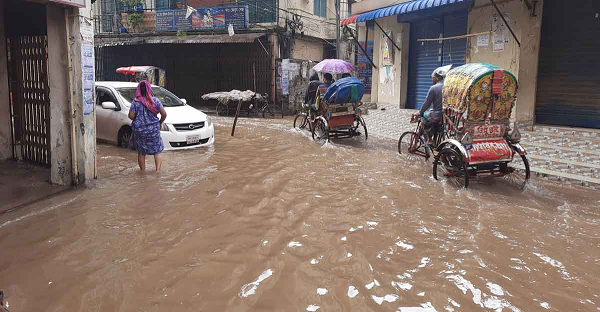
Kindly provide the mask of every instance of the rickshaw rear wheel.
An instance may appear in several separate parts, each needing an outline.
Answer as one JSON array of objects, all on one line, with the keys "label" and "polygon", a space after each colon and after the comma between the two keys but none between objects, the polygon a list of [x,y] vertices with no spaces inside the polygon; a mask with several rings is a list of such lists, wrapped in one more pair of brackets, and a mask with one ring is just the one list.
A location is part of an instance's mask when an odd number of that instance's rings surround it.
[{"label": "rickshaw rear wheel", "polygon": [[359,121],[360,125],[362,125],[364,132],[365,140],[368,140],[368,133],[366,124],[363,118],[361,117],[360,116]]},{"label": "rickshaw rear wheel", "polygon": [[452,148],[445,147],[436,155],[433,164],[433,177],[437,180],[446,180],[448,184],[458,187],[463,186],[467,188],[469,184],[469,177],[466,163],[462,160],[462,155]]},{"label": "rickshaw rear wheel", "polygon": [[216,112],[218,116],[224,116],[228,115],[228,107],[227,105],[222,103],[218,103],[216,107]]},{"label": "rickshaw rear wheel", "polygon": [[524,188],[529,180],[531,175],[529,162],[525,155],[519,155],[522,163],[517,163],[519,158],[515,157],[510,165],[512,166],[507,166],[507,170],[512,170],[504,176],[504,180],[505,179],[516,185],[521,188]]},{"label": "rickshaw rear wheel", "polygon": [[329,131],[328,126],[322,117],[318,118],[317,118],[313,126],[312,133],[312,138],[316,141],[322,142],[326,142],[329,138]]},{"label": "rickshaw rear wheel", "polygon": [[305,129],[308,124],[308,118],[306,114],[297,114],[294,120],[293,126],[294,128]]},{"label": "rickshaw rear wheel", "polygon": [[414,160],[419,157],[423,157],[427,160],[429,157],[429,150],[425,146],[424,141],[423,143],[418,134],[412,131],[408,131],[403,133],[400,137],[398,141],[398,153],[402,155],[411,156],[415,156]]}]

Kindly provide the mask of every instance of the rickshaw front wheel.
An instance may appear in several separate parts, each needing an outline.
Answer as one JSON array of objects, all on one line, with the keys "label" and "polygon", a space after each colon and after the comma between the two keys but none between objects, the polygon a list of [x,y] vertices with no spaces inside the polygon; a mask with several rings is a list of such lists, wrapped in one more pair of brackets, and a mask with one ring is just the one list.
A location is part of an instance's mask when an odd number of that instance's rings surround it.
[{"label": "rickshaw front wheel", "polygon": [[418,134],[412,131],[408,131],[403,133],[400,137],[398,141],[398,153],[404,156],[413,156],[415,159],[419,157],[423,157],[427,160],[429,157],[429,150],[425,147],[425,143],[421,139]]},{"label": "rickshaw front wheel", "polygon": [[469,177],[466,163],[462,160],[462,155],[452,148],[446,147],[441,150],[435,157],[433,164],[433,177],[437,180],[443,180],[456,187],[462,187],[467,188],[469,184]]},{"label": "rickshaw front wheel", "polygon": [[302,114],[297,114],[294,120],[293,127],[295,128],[304,129],[308,124],[308,118],[306,114],[302,113]]}]

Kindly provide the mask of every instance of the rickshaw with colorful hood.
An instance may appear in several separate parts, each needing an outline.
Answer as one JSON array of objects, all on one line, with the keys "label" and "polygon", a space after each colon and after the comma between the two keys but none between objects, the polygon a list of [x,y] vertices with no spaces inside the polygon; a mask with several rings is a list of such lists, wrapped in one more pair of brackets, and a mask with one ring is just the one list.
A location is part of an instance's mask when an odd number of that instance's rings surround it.
[{"label": "rickshaw with colorful hood", "polygon": [[520,144],[521,135],[516,125],[511,128],[510,118],[515,104],[518,86],[516,77],[508,71],[486,63],[471,63],[451,69],[445,77],[442,94],[443,100],[443,127],[447,137],[434,148],[433,177],[437,180],[444,180],[468,187],[469,180],[487,177],[504,177],[520,186],[524,186],[530,178],[530,169],[525,150]]}]

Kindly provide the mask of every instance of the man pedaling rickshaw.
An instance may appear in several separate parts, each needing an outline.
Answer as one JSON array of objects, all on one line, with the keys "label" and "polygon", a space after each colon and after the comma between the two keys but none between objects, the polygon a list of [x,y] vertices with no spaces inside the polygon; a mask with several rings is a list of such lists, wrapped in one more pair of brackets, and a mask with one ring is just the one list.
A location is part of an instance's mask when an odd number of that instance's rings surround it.
[{"label": "man pedaling rickshaw", "polygon": [[[443,118],[442,93],[444,79],[448,71],[451,69],[452,65],[449,65],[441,67],[434,70],[432,74],[432,81],[434,85],[430,87],[426,98],[419,112],[414,115],[423,118],[421,133],[426,135],[427,143],[431,145],[432,143],[432,139],[436,131],[441,125]],[[428,111],[431,105],[432,110]]]}]

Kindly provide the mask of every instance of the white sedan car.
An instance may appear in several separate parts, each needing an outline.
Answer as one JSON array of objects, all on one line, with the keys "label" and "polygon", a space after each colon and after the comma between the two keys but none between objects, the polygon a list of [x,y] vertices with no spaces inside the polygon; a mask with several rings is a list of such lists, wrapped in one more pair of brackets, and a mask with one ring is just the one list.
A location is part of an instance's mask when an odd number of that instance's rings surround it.
[{"label": "white sedan car", "polygon": [[[161,135],[165,150],[184,149],[210,145],[214,143],[214,127],[209,117],[204,113],[186,104],[185,99],[180,99],[172,93],[161,87],[152,85],[153,96],[159,99],[167,113],[167,117],[161,128]],[[131,102],[135,97],[137,83],[127,82],[96,82],[96,111],[97,139],[110,142],[115,142],[118,146],[126,147],[132,132],[131,121],[128,117]]]}]

